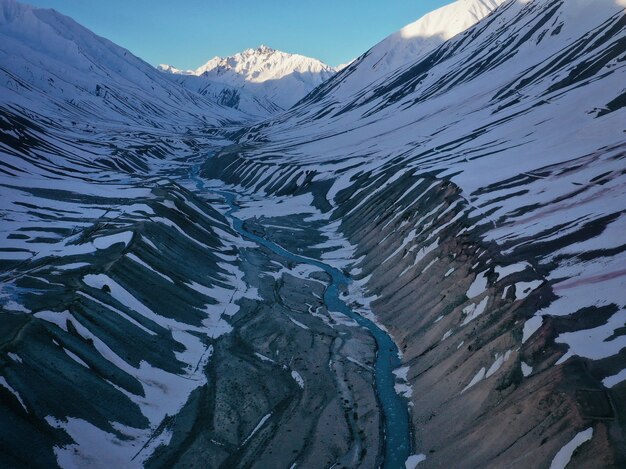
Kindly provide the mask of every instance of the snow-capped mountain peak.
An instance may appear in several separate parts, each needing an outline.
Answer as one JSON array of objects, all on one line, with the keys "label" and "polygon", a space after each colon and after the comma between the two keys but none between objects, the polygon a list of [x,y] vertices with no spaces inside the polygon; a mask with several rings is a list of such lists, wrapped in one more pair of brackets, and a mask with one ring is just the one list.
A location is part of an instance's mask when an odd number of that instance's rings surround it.
[{"label": "snow-capped mountain peak", "polygon": [[458,1],[442,7],[427,14],[416,21],[405,26],[391,37],[399,37],[404,39],[425,38],[439,37],[444,40],[449,39],[468,28],[476,23],[502,3],[505,0],[458,0]]},{"label": "snow-capped mountain peak", "polygon": [[170,73],[212,77],[220,76],[233,71],[238,77],[239,81],[247,81],[260,83],[268,80],[279,79],[294,73],[308,73],[319,74],[327,78],[335,73],[336,69],[316,59],[297,54],[283,52],[262,44],[256,48],[250,48],[236,54],[225,57],[216,56],[195,70],[182,70],[170,65],[160,65],[159,69]]},{"label": "snow-capped mountain peak", "polygon": [[382,55],[373,66],[374,69],[386,72],[390,72],[408,63],[412,63],[420,56],[449,39],[471,27],[500,5],[505,0],[460,0],[442,7],[427,14],[416,21],[407,25],[372,49],[373,58]]},{"label": "snow-capped mountain peak", "polygon": [[[174,79],[193,90],[212,96],[220,102],[256,114],[270,114],[289,108],[321,83],[335,74],[337,70],[316,59],[297,54],[288,53],[274,49],[266,45],[261,45],[227,57],[216,56],[195,70],[181,70],[169,65],[160,65],[159,70],[174,75]],[[225,90],[227,97],[224,101]]]}]

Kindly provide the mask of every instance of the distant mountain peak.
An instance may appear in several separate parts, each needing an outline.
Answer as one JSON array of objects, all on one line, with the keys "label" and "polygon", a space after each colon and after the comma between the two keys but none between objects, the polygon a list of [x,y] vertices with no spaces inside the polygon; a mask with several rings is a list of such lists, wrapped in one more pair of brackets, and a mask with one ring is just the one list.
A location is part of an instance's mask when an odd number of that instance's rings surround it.
[{"label": "distant mountain peak", "polygon": [[231,71],[242,77],[245,81],[262,82],[281,78],[294,72],[333,75],[338,70],[316,59],[297,54],[293,54],[277,50],[264,44],[254,48],[250,48],[238,53],[225,57],[215,56],[203,65],[195,70],[183,70],[167,64],[158,65],[159,70],[170,73],[188,75],[205,76],[209,75],[214,79],[227,71]]},{"label": "distant mountain peak", "polygon": [[[181,70],[169,65],[159,65],[158,69],[174,77],[185,86],[200,93],[215,95],[222,104],[224,91],[227,87],[228,103],[234,103],[234,106],[256,115],[259,103],[263,103],[261,113],[274,113],[290,107],[323,82],[334,75],[340,69],[331,67],[317,59],[277,50],[261,43],[257,48],[250,48],[236,54],[225,57],[216,56],[195,70]],[[250,94],[247,98],[241,95],[241,91]],[[246,108],[245,102],[251,103],[252,108]],[[238,99],[232,99],[236,94]]]}]

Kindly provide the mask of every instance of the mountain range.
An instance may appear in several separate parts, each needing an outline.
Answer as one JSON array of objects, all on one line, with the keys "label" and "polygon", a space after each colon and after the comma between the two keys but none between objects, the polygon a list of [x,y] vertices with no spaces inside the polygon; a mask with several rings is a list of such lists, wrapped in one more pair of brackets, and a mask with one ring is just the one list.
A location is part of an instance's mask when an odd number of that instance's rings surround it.
[{"label": "mountain range", "polygon": [[338,71],[314,60],[261,47],[211,61],[193,72],[153,66],[57,12],[0,0],[0,465],[8,467],[332,467],[623,467],[626,463],[626,240],[626,3],[622,0],[458,0],[404,27]]}]

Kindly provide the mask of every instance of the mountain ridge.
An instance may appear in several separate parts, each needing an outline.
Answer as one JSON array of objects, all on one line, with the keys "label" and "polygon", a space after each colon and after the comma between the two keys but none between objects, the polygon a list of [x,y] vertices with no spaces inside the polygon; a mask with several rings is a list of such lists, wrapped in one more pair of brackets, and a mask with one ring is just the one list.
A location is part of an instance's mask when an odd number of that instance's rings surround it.
[{"label": "mountain ridge", "polygon": [[466,30],[489,14],[506,0],[458,0],[433,11],[393,33],[372,47],[361,56],[349,63],[342,74],[346,77],[344,86],[339,85],[335,91],[337,100],[342,100],[354,95],[375,82],[383,79],[405,66],[418,60],[447,40]]}]

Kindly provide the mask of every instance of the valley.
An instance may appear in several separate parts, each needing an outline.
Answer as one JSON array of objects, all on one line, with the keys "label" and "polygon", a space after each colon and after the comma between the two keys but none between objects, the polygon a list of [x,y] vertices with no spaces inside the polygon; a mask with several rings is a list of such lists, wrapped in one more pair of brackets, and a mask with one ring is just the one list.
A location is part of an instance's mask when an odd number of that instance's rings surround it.
[{"label": "valley", "polygon": [[[345,66],[304,90],[284,92],[292,101],[282,107],[269,91],[260,102],[237,79],[202,94],[196,87],[207,75],[158,70],[58,13],[0,0],[0,465],[7,467],[242,467],[527,468],[623,467],[626,462],[626,168],[626,110],[624,103],[626,16],[622,0],[591,3],[571,0],[459,0],[405,27]],[[313,63],[264,47],[213,62],[233,73],[268,54],[278,63]],[[221,89],[237,90],[247,108],[222,101]]]}]

